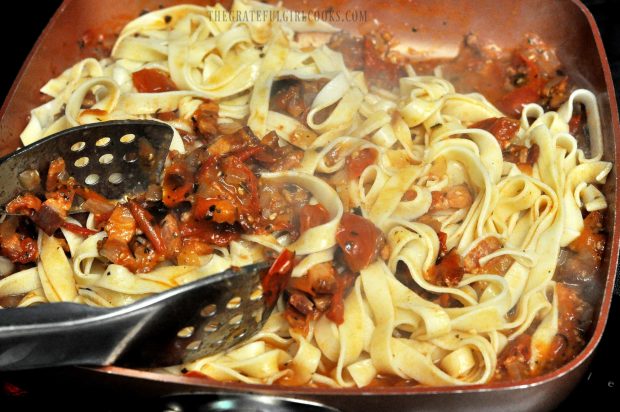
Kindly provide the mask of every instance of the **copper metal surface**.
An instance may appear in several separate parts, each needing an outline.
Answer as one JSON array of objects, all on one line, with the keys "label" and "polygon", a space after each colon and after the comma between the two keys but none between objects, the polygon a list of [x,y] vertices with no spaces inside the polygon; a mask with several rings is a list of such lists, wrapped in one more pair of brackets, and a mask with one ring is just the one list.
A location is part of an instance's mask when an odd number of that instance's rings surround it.
[{"label": "copper metal surface", "polygon": [[[618,202],[616,165],[620,156],[619,148],[616,142],[620,137],[617,109],[611,76],[599,32],[591,15],[578,0],[486,0],[472,1],[462,0],[322,1],[284,1],[287,7],[305,11],[333,7],[337,10],[363,9],[368,11],[368,23],[342,25],[347,29],[358,32],[369,30],[373,18],[385,24],[401,44],[432,57],[455,55],[465,34],[473,32],[492,40],[502,47],[516,46],[526,33],[535,33],[556,49],[569,74],[578,86],[590,89],[597,95],[601,114],[606,160],[614,162],[614,169],[604,189],[610,207],[607,215],[610,239],[603,262],[605,271],[604,290],[588,345],[577,358],[552,373],[524,381],[460,387],[392,387],[365,389],[288,388],[275,386],[258,386],[235,383],[215,383],[205,380],[113,367],[88,370],[75,368],[76,373],[102,383],[129,385],[134,391],[168,393],[193,390],[229,390],[293,396],[316,400],[343,410],[379,410],[388,407],[392,410],[429,410],[455,408],[459,410],[545,410],[557,405],[577,383],[586,369],[593,351],[599,342],[608,317],[618,256],[619,235],[616,208]],[[18,144],[18,136],[26,123],[29,110],[40,104],[39,88],[48,80],[81,58],[93,54],[93,49],[77,47],[84,33],[90,38],[97,34],[113,34],[143,10],[179,3],[178,1],[154,0],[124,1],[66,0],[39,39],[16,80],[0,112],[0,154],[13,150]],[[181,1],[203,4],[199,1]]]}]

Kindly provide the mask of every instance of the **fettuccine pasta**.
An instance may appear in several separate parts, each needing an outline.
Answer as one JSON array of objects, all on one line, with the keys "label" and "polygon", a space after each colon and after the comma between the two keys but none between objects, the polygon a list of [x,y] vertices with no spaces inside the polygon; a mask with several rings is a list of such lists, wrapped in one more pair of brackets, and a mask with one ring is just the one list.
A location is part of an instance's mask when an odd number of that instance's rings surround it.
[{"label": "fettuccine pasta", "polygon": [[[529,377],[545,370],[563,332],[561,300],[571,293],[555,276],[559,261],[592,231],[607,203],[601,188],[613,166],[602,159],[602,134],[595,95],[584,89],[574,90],[556,110],[546,110],[537,103],[526,104],[514,121],[479,93],[462,94],[438,72],[421,76],[410,66],[401,66],[392,85],[371,80],[385,67],[375,65],[376,74],[351,66],[333,43],[305,44],[304,35],[318,32],[331,37],[339,30],[323,22],[239,21],[212,17],[229,11],[220,6],[181,5],[146,13],[125,25],[108,58],[84,58],[40,89],[50,100],[33,110],[21,137],[24,146],[71,126],[117,119],[156,119],[175,127],[161,201],[172,211],[157,227],[163,237],[175,227],[187,225],[182,244],[165,243],[161,252],[136,217],[144,204],[105,203],[105,207],[52,232],[41,226],[31,247],[37,255],[9,254],[18,223],[15,216],[6,216],[2,225],[3,266],[18,266],[0,280],[0,297],[16,296],[15,307],[63,301],[110,307],[129,304],[144,297],[237,266],[255,263],[288,249],[296,253],[297,261],[290,286],[262,331],[230,351],[165,370],[170,373],[196,372],[217,380],[269,384],[363,387],[389,377],[424,385],[480,384],[512,376],[510,362],[516,361]],[[581,106],[587,116],[589,147],[580,146],[570,126]],[[231,11],[278,9],[255,1],[235,0]],[[226,184],[233,169],[238,172],[234,198],[215,188]],[[187,166],[190,155],[208,147],[206,160],[200,158],[198,167]],[[171,189],[165,183],[181,175],[196,179],[197,189],[183,180]],[[499,138],[497,128],[511,129],[511,141]],[[175,209],[188,199],[192,201],[191,209]],[[220,237],[212,232],[225,227],[230,231]],[[120,258],[120,247],[127,247],[129,257]]]}]

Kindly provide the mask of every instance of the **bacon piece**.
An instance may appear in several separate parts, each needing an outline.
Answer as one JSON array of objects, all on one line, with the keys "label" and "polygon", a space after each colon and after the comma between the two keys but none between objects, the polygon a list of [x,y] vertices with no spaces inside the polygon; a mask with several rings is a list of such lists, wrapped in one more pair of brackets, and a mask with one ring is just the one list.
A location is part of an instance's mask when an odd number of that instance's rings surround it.
[{"label": "bacon piece", "polygon": [[183,239],[182,239],[180,231],[180,223],[173,212],[167,214],[161,223],[161,237],[166,246],[166,257],[170,259],[176,259],[177,255],[181,252]]},{"label": "bacon piece", "polygon": [[208,153],[213,156],[220,156],[228,154],[237,154],[243,151],[245,151],[250,148],[258,149],[260,142],[256,136],[253,133],[250,128],[246,126],[231,134],[221,135],[214,139],[208,147]]},{"label": "bacon piece", "polygon": [[294,292],[289,296],[288,303],[303,315],[308,315],[312,313],[315,308],[314,304],[305,294],[298,292]]},{"label": "bacon piece", "polygon": [[218,134],[218,126],[217,122],[219,109],[218,103],[212,100],[206,100],[204,103],[200,104],[194,113],[192,119],[199,133],[208,141]]},{"label": "bacon piece", "polygon": [[262,150],[253,155],[254,159],[258,161],[262,166],[273,172],[293,169],[299,167],[304,155],[304,151],[297,148],[289,144],[282,146],[278,144],[279,139],[278,135],[273,131],[265,135],[261,141],[261,148]]},{"label": "bacon piece", "polygon": [[42,204],[39,210],[32,215],[32,221],[49,236],[53,235],[55,231],[63,225],[65,217],[62,211],[56,206],[48,201],[47,201]]},{"label": "bacon piece", "polygon": [[430,210],[432,212],[444,210],[452,208],[455,209],[468,208],[473,202],[473,198],[466,185],[454,185],[444,190],[446,191],[435,191],[431,192],[432,200]]}]

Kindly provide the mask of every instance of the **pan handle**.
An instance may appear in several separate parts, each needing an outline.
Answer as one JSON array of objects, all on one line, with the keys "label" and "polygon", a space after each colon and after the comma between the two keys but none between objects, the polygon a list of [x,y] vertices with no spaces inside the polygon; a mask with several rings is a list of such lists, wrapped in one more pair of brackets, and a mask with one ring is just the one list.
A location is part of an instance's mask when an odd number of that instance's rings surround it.
[{"label": "pan handle", "polygon": [[299,412],[339,412],[338,409],[313,401],[301,399],[272,396],[268,395],[222,392],[197,392],[199,393],[181,394],[163,397],[161,400],[162,411],[167,412],[183,412],[206,411],[220,412],[231,411],[253,411],[286,412],[292,411]]}]

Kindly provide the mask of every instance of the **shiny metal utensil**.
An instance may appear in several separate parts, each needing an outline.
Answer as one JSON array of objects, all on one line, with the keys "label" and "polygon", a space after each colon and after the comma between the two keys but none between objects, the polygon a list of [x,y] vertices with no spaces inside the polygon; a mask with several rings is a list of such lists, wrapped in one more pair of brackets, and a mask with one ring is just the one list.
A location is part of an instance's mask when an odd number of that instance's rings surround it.
[{"label": "shiny metal utensil", "polygon": [[124,196],[146,191],[150,183],[158,184],[173,135],[173,129],[165,123],[146,120],[122,120],[90,124],[67,129],[24,147],[0,159],[0,205],[3,206],[19,194],[27,191],[42,193],[43,187],[30,188],[24,181],[24,173],[37,172],[43,183],[51,161],[60,157],[64,159],[68,175],[76,179],[79,184],[92,189],[110,199],[119,199]]},{"label": "shiny metal utensil", "polygon": [[275,396],[267,396],[254,393],[241,393],[211,392],[199,393],[174,394],[154,401],[151,410],[158,410],[164,412],[232,412],[254,412],[258,411],[265,412],[339,412],[337,409],[321,403],[295,398]]},{"label": "shiny metal utensil", "polygon": [[33,307],[1,309],[0,314],[0,370],[15,370],[66,365],[103,365],[116,364],[134,367],[151,367],[176,365],[225,350],[250,337],[259,331],[275,306],[277,299],[288,281],[293,265],[293,254],[285,250],[272,265],[261,263],[216,274],[118,308],[99,308],[73,303],[51,303]]}]

